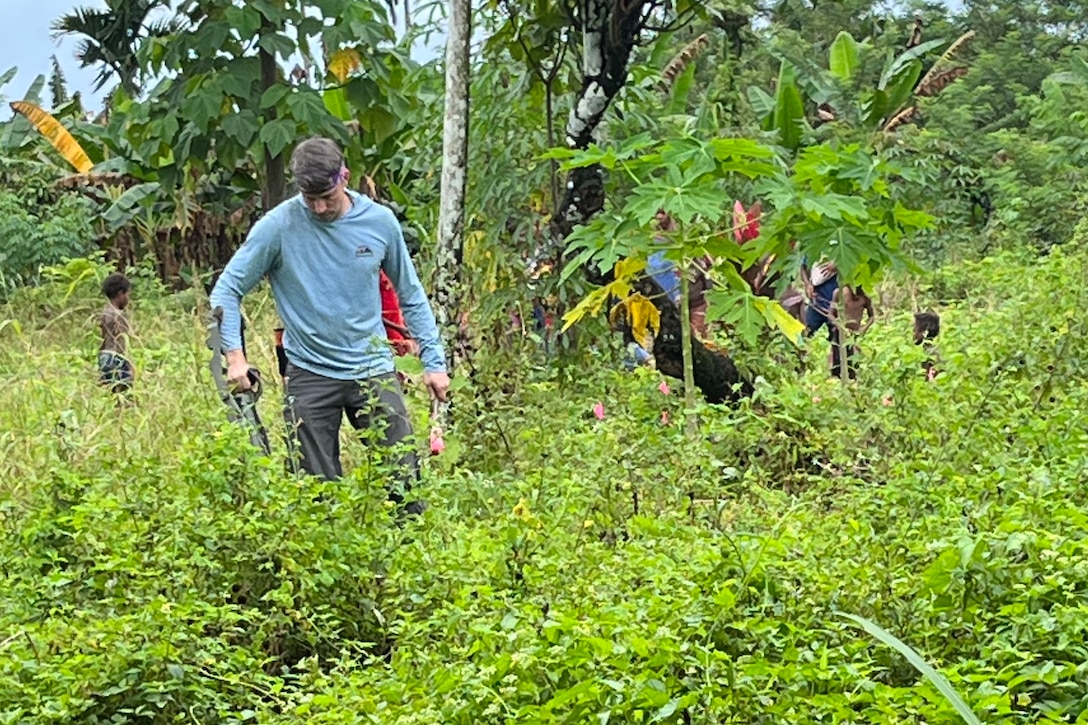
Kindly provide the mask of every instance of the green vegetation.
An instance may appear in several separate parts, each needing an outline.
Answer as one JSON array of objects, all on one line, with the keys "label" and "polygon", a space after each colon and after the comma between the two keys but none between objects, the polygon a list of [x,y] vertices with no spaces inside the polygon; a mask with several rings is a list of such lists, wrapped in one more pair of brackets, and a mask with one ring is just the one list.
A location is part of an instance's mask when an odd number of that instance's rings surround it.
[{"label": "green vegetation", "polygon": [[[860,383],[846,388],[819,369],[795,379],[786,369],[767,377],[755,399],[734,409],[701,409],[702,435],[692,441],[683,432],[680,397],[661,394],[653,371],[624,374],[604,351],[575,375],[538,367],[511,381],[508,393],[451,435],[447,452],[427,464],[425,491],[432,507],[421,522],[395,527],[361,446],[348,446],[357,473],[336,486],[285,479],[280,462],[259,457],[227,423],[204,372],[203,327],[192,298],[137,284],[136,402],[120,409],[92,384],[94,274],[70,288],[67,277],[24,293],[3,312],[21,320],[4,324],[1,480],[6,481],[0,559],[3,578],[1,693],[6,722],[592,722],[954,722],[953,706],[906,660],[838,615],[860,614],[900,638],[943,673],[983,722],[1071,722],[1088,710],[1083,652],[1088,544],[1083,484],[1088,466],[1085,303],[1088,256],[1056,249],[1043,260],[1003,255],[934,276],[920,292],[942,312],[941,375],[926,383],[906,312],[890,309],[865,343]],[[265,370],[274,367],[269,341],[255,338],[256,359]],[[264,417],[275,427],[277,389],[262,398]],[[589,412],[600,399],[604,421]]]},{"label": "green vegetation", "polygon": [[[418,8],[404,24],[400,5],[366,1],[111,0],[103,10],[69,12],[55,27],[84,40],[80,57],[112,92],[97,116],[64,87],[63,60],[24,91],[0,73],[0,94],[42,106],[73,138],[49,142],[24,115],[0,119],[0,634],[0,724],[301,723],[1088,723],[1088,226],[1085,222],[1088,78],[1084,2],[840,3],[678,3],[645,18],[650,1],[585,0],[600,13],[571,18],[563,4],[506,0],[475,9],[466,229],[456,248],[436,249],[443,94],[442,62],[413,60],[410,48],[442,26]],[[445,452],[424,462],[425,516],[398,526],[385,500],[385,471],[345,432],[346,480],[332,485],[285,475],[273,346],[274,306],[266,290],[247,297],[250,355],[269,382],[259,406],[273,439],[273,457],[262,457],[227,419],[207,371],[205,281],[235,250],[253,221],[287,192],[283,164],[297,141],[316,132],[344,142],[355,180],[369,174],[422,240],[418,263],[447,320],[465,323]],[[706,346],[683,339],[684,375],[623,367],[622,341],[606,329],[605,302],[638,291],[658,208],[676,217],[668,254],[680,263],[712,255],[711,336],[756,391],[733,405],[708,405],[678,381],[705,374]],[[826,340],[797,341],[796,324],[770,297],[755,297],[745,275],[766,260],[768,275],[792,283],[803,255],[829,257],[874,295],[879,321],[861,342],[857,382],[828,379]],[[133,399],[121,404],[95,383],[101,280],[116,267],[133,279]],[[928,352],[911,341],[912,312],[941,313],[937,379],[922,371]],[[733,202],[762,203],[761,235],[742,249],[733,239]],[[428,401],[417,385],[410,394],[420,450],[426,450]],[[645,326],[666,325],[670,310],[627,298]],[[534,306],[554,316],[554,329],[533,326]],[[74,174],[79,149],[94,168]],[[593,34],[603,17],[617,32]]]}]

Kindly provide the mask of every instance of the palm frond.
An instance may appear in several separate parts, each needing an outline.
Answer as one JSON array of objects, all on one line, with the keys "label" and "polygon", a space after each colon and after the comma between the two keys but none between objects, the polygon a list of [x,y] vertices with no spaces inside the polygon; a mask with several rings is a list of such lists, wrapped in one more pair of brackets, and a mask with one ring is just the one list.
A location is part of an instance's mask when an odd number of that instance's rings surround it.
[{"label": "palm frond", "polygon": [[933,65],[915,87],[920,94],[920,89],[925,88],[928,83],[932,82],[934,76],[942,70],[942,66],[950,62],[960,48],[971,41],[975,35],[975,31],[971,30],[958,37]]},{"label": "palm frond", "polygon": [[928,79],[921,83],[916,90],[917,97],[929,97],[936,96],[946,87],[954,81],[966,75],[970,69],[966,66],[957,66],[946,69],[935,74],[927,74]]},{"label": "palm frond", "polygon": [[688,44],[667,64],[662,73],[663,82],[668,87],[683,73],[691,62],[709,46],[709,36],[704,32]]}]

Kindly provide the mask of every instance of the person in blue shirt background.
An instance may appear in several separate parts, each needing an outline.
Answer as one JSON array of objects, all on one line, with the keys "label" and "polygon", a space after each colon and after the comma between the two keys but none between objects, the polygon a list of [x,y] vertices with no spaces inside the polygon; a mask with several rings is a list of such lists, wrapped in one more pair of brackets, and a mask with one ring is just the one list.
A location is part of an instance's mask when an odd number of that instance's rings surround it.
[{"label": "person in blue shirt background", "polygon": [[[228,379],[240,391],[249,388],[248,363],[242,350],[240,300],[266,275],[285,329],[283,339],[288,365],[288,424],[294,427],[303,471],[332,481],[341,477],[339,430],[344,412],[355,429],[377,428],[380,443],[388,448],[410,436],[412,432],[382,319],[378,274],[383,270],[394,285],[410,335],[418,342],[425,372],[422,380],[435,399],[445,402],[450,381],[435,318],[410,257],[395,212],[347,188],[350,177],[341,148],[329,138],[312,138],[297,145],[289,165],[301,192],[278,205],[257,222],[216,283],[209,298],[212,308],[223,308],[221,336],[228,366]],[[420,474],[417,455],[409,450],[398,461],[399,490],[391,489],[389,497],[410,514],[423,511],[421,502],[405,503],[403,495]]]},{"label": "person in blue shirt background", "polygon": [[809,302],[805,315],[806,336],[811,337],[823,326],[827,324],[829,341],[834,335],[834,326],[830,316],[835,293],[838,288],[837,266],[831,261],[820,262],[810,270],[806,258],[802,261],[800,273],[806,296]]}]

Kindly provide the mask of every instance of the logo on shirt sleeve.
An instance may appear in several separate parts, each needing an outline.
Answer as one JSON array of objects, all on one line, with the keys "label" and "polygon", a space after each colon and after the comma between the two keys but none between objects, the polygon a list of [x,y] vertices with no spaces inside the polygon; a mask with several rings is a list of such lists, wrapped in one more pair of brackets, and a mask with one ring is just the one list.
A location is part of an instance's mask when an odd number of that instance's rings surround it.
[{"label": "logo on shirt sleeve", "polygon": [[372,257],[373,253],[371,249],[365,245],[361,245],[356,249],[355,256],[358,257]]}]

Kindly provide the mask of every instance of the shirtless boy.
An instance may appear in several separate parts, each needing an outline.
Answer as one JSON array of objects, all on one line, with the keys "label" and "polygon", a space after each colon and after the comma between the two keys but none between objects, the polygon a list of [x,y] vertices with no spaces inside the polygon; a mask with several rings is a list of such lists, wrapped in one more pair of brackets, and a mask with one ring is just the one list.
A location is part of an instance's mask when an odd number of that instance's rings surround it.
[{"label": "shirtless boy", "polygon": [[863,336],[873,324],[875,317],[872,301],[861,286],[842,286],[834,291],[830,310],[832,345],[831,372],[833,376],[841,376],[842,372],[840,364],[840,334],[844,329],[847,334],[846,354],[848,374],[851,379],[856,378],[856,371],[849,361],[857,354],[857,348],[852,339]]}]

